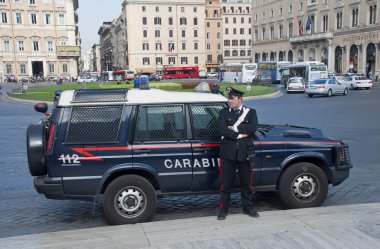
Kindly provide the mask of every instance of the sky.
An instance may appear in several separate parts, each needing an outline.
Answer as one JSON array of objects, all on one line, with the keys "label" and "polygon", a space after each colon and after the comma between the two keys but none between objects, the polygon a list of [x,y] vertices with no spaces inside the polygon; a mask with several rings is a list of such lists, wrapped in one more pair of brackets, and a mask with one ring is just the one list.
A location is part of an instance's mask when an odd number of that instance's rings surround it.
[{"label": "sky", "polygon": [[103,22],[107,21],[111,21],[117,18],[121,13],[123,0],[79,0],[79,7],[77,11],[79,18],[78,24],[81,37],[82,45],[82,53],[88,51],[95,43],[99,43],[99,38],[98,31]]}]

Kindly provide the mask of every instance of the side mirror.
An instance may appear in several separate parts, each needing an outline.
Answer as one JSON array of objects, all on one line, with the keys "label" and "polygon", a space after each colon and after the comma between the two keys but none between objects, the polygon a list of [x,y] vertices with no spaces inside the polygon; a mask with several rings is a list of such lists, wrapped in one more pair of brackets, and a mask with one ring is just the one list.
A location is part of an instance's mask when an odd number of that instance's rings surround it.
[{"label": "side mirror", "polygon": [[37,103],[34,107],[34,108],[37,112],[46,113],[48,109],[48,107],[47,103],[46,103],[40,102],[42,103]]}]

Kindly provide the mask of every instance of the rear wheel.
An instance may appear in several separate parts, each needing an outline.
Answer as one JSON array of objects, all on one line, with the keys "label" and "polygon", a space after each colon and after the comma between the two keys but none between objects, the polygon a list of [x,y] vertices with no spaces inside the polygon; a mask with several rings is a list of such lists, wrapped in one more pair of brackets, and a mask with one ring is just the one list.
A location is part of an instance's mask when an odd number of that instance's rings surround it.
[{"label": "rear wheel", "polygon": [[289,166],[282,174],[279,181],[278,188],[279,193],[280,197],[284,204],[291,208],[303,208],[320,206],[323,203],[327,196],[328,190],[328,181],[326,176],[322,170],[317,166],[313,164],[305,162],[300,162]]},{"label": "rear wheel", "polygon": [[354,90],[354,87],[352,83],[350,86],[351,91],[353,88]]},{"label": "rear wheel", "polygon": [[104,211],[106,216],[110,223],[117,225],[124,224],[130,224],[148,221],[154,215],[157,200],[155,190],[149,181],[142,177],[137,175],[125,175],[117,178],[109,184],[104,194]]},{"label": "rear wheel", "polygon": [[343,94],[343,95],[347,96],[345,95],[348,95],[348,88],[345,88]]},{"label": "rear wheel", "polygon": [[313,94],[308,94],[308,97],[311,97],[309,98],[313,97]]},{"label": "rear wheel", "polygon": [[332,95],[332,91],[333,90],[329,89],[326,95],[329,97],[333,96]]}]

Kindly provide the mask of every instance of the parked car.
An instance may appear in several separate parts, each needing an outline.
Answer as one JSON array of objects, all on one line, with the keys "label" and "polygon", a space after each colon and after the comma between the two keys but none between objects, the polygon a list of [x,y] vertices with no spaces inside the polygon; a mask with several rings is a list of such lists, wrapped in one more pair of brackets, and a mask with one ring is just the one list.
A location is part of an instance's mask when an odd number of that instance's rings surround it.
[{"label": "parked car", "polygon": [[96,78],[92,77],[87,77],[83,78],[78,78],[78,81],[76,82],[81,83],[89,83],[96,82],[97,80]]},{"label": "parked car", "polygon": [[339,94],[346,95],[348,94],[348,88],[347,86],[340,83],[336,80],[335,79],[323,78],[324,79],[319,79],[312,81],[308,86],[307,84],[305,88],[305,92],[309,97],[313,97],[315,95],[324,95],[329,97],[333,95]]},{"label": "parked car", "polygon": [[[34,178],[35,190],[50,199],[71,199],[96,201],[102,194],[104,213],[111,224],[120,224],[144,222],[150,220],[155,213],[158,197],[163,197],[173,194],[193,194],[218,193],[220,188],[220,177],[218,167],[218,162],[221,139],[218,124],[219,111],[227,107],[227,99],[219,94],[192,92],[182,93],[165,91],[157,89],[144,90],[138,89],[81,89],[64,91],[57,95],[56,103],[49,119],[34,125],[29,125],[27,132],[27,154],[30,173]],[[255,174],[252,174],[253,191],[277,191],[283,203],[292,208],[303,208],[320,206],[328,196],[329,184],[336,186],[348,178],[351,165],[348,145],[339,140],[324,136],[320,129],[288,125],[260,125],[254,136],[256,153],[249,155],[249,160],[255,163]],[[35,110],[46,114],[48,105],[39,103],[35,106]],[[239,184],[236,180],[233,186],[238,191]]]},{"label": "parked car", "polygon": [[208,78],[208,75],[206,71],[200,71],[199,74],[199,78]]},{"label": "parked car", "polygon": [[18,81],[17,82],[17,77],[14,75],[10,75],[12,76],[6,76],[4,82],[12,82],[17,83]]},{"label": "parked car", "polygon": [[290,77],[287,83],[287,92],[304,92],[305,90],[305,85],[304,81],[302,77]]},{"label": "parked car", "polygon": [[271,75],[269,71],[257,71],[256,73],[256,77],[252,80],[252,84],[255,85],[264,85],[273,84]]},{"label": "parked car", "polygon": [[26,83],[30,81],[29,78],[30,77],[21,77],[19,80],[20,84],[22,81],[22,83]]},{"label": "parked car", "polygon": [[352,89],[349,82],[348,82],[346,77],[342,76],[335,76],[331,78],[334,79],[338,81],[340,83],[347,86],[349,89]]},{"label": "parked car", "polygon": [[208,78],[213,77],[218,77],[218,72],[211,72],[207,73]]},{"label": "parked car", "polygon": [[372,80],[365,78],[367,77],[361,76],[349,76],[346,81],[347,83],[350,87],[350,89],[355,89],[362,88],[369,89],[371,86],[372,88]]},{"label": "parked car", "polygon": [[158,74],[151,74],[149,77],[149,81],[160,81],[161,80]]}]

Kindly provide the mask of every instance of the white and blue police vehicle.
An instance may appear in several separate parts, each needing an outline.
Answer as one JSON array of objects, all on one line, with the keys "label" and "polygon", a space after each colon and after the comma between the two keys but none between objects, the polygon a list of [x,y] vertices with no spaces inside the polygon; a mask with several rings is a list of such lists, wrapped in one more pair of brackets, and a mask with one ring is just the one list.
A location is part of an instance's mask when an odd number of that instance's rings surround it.
[{"label": "white and blue police vehicle", "polygon": [[[47,115],[47,103],[41,103],[34,105],[37,111],[45,113],[45,117],[41,123],[29,126],[27,130],[27,149],[29,169],[34,179],[34,185],[37,191],[50,199],[76,199],[93,201],[103,195],[103,203],[105,215],[111,224],[123,224],[149,221],[154,215],[158,196],[193,194],[218,193],[220,185],[218,166],[219,149],[221,138],[217,126],[219,111],[227,106],[227,99],[221,95],[195,92],[187,93],[171,92],[155,89],[98,89],[96,90],[68,90],[57,93],[52,113]],[[255,135],[256,154],[253,183],[255,191],[277,191],[283,202],[290,208],[300,208],[320,206],[326,198],[329,184],[338,185],[348,177],[351,164],[348,146],[340,140],[324,137],[319,129],[298,127],[289,125],[261,125]]]}]

